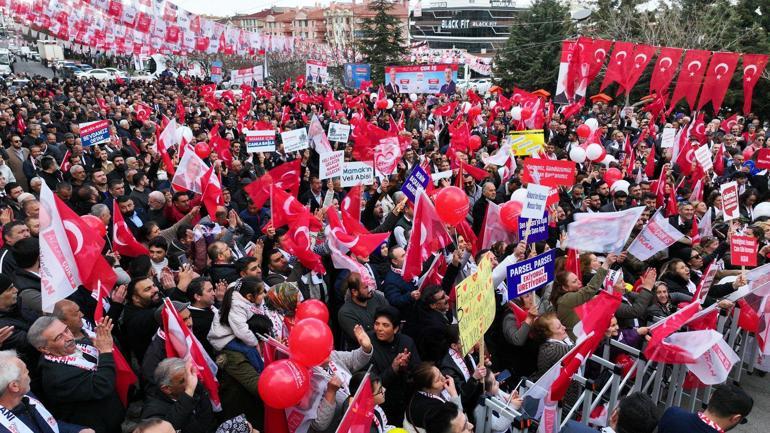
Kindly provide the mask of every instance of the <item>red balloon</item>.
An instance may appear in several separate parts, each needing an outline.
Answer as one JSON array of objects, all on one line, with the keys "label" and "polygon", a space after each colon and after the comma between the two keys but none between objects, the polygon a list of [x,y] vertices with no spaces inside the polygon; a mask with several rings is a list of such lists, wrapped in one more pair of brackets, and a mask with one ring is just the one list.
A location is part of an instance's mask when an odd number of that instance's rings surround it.
[{"label": "red balloon", "polygon": [[196,155],[203,159],[207,158],[210,154],[211,153],[211,149],[209,145],[205,142],[200,142],[195,145],[195,151]]},{"label": "red balloon", "polygon": [[508,231],[513,232],[518,230],[519,221],[519,216],[521,213],[523,206],[521,202],[515,201],[509,201],[502,206],[500,210],[500,215],[501,221],[503,225]]},{"label": "red balloon", "polygon": [[84,215],[80,217],[86,225],[97,233],[100,237],[104,237],[106,234],[106,226],[98,216],[90,215]]},{"label": "red balloon", "polygon": [[444,224],[457,225],[468,215],[469,207],[469,199],[465,192],[460,188],[452,186],[442,188],[436,196],[435,206],[439,217]]},{"label": "red balloon", "polygon": [[477,106],[472,106],[468,111],[468,119],[473,120],[475,120],[477,116],[481,115],[481,107]]},{"label": "red balloon", "polygon": [[387,109],[388,105],[388,103],[387,99],[380,99],[375,103],[375,107],[378,109],[383,110]]},{"label": "red balloon", "polygon": [[482,144],[482,140],[480,136],[476,135],[471,135],[469,138],[469,146],[472,152],[480,148]]},{"label": "red balloon", "polygon": [[606,170],[604,177],[604,181],[607,182],[610,187],[618,180],[622,179],[622,173],[618,168],[613,167]]},{"label": "red balloon", "polygon": [[[623,376],[626,376],[634,364],[634,360],[626,353],[621,353],[616,357],[615,362],[618,366],[620,366],[622,370]],[[631,377],[634,378],[636,377],[636,370]]]},{"label": "red balloon", "polygon": [[299,304],[296,309],[295,316],[295,320],[298,322],[307,318],[315,318],[327,324],[329,320],[329,312],[327,306],[322,301],[315,299],[309,299]]},{"label": "red balloon", "polygon": [[318,365],[327,360],[333,348],[333,335],[328,325],[320,320],[315,318],[307,318],[296,323],[292,329],[289,336],[289,346],[291,359],[303,366],[310,367]]},{"label": "red balloon", "polygon": [[285,359],[272,362],[264,369],[259,378],[258,385],[258,390],[261,398],[264,403],[269,406],[278,409],[283,409],[294,406],[299,403],[307,393],[310,387],[310,380],[307,368],[297,365],[294,361]]},{"label": "red balloon", "polygon": [[533,110],[529,107],[525,107],[524,109],[523,107],[521,114],[521,118],[524,120],[528,119],[532,116],[533,112]]},{"label": "red balloon", "polygon": [[590,128],[587,124],[582,124],[577,127],[576,132],[579,138],[586,138],[590,136],[591,132]]}]

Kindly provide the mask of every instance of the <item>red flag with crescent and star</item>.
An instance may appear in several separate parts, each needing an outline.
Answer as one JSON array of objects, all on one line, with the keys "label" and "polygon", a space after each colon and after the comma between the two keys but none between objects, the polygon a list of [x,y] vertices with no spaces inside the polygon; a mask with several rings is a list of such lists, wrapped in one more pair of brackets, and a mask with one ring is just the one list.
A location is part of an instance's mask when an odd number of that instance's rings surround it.
[{"label": "red flag with crescent and star", "polygon": [[768,62],[769,56],[765,54],[745,54],[743,57],[743,80],[744,100],[743,111],[744,115],[750,113],[754,87],[759,80]]},{"label": "red flag with crescent and star", "polygon": [[703,77],[706,71],[708,61],[711,55],[711,51],[699,50],[688,50],[685,54],[670,104],[670,109],[674,108],[676,103],[685,97],[690,109],[694,108]]},{"label": "red flag with crescent and star", "polygon": [[671,83],[675,75],[684,50],[680,48],[663,47],[658,57],[654,68],[652,74],[650,82],[650,92],[655,92],[659,95],[667,94]]},{"label": "red flag with crescent and star", "polygon": [[740,56],[738,53],[724,52],[717,52],[713,54],[702,88],[698,106],[698,111],[709,102],[711,102],[715,113],[718,113],[727,91]]}]

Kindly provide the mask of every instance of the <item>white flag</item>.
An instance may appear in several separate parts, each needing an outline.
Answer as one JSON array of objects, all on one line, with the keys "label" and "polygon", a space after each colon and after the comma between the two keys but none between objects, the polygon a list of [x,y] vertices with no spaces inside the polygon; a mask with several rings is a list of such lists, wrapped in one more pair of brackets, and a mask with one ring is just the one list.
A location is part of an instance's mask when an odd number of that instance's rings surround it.
[{"label": "white flag", "polygon": [[684,235],[668,222],[668,220],[659,213],[656,213],[628,247],[628,251],[637,258],[643,261],[648,259],[660,251],[672,245],[684,236]]},{"label": "white flag", "polygon": [[207,172],[209,168],[203,160],[197,155],[192,147],[188,145],[179,163],[178,167],[172,180],[172,185],[200,194],[204,193],[201,183],[203,175]]},{"label": "white flag", "polygon": [[55,303],[74,293],[77,287],[82,283],[75,258],[67,236],[68,229],[76,240],[79,247],[84,243],[80,228],[70,223],[67,228],[61,217],[53,193],[43,181],[40,196],[40,267],[42,308],[43,312],[52,312]]},{"label": "white flag", "polygon": [[636,222],[644,210],[644,206],[640,206],[618,212],[590,213],[575,213],[575,221],[568,226],[568,248],[576,249],[581,251],[603,253],[619,253],[623,248]]},{"label": "white flag", "polygon": [[672,335],[666,339],[668,343],[677,345],[689,352],[696,361],[691,364],[686,364],[687,368],[703,383],[707,385],[715,385],[725,382],[734,364],[739,361],[739,357],[727,344],[720,333],[714,330],[700,330],[702,331],[679,332]]}]

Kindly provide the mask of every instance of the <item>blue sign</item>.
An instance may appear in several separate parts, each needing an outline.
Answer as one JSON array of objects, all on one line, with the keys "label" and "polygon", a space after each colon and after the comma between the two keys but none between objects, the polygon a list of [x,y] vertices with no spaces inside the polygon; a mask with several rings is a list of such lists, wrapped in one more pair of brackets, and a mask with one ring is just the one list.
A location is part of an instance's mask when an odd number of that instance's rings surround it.
[{"label": "blue sign", "polygon": [[530,259],[510,265],[506,269],[506,276],[508,292],[508,299],[510,300],[543,287],[554,280],[555,249],[549,251]]},{"label": "blue sign", "polygon": [[361,83],[364,81],[370,81],[371,73],[371,66],[368,64],[360,64],[346,63],[344,66],[344,85],[349,88],[360,89]]},{"label": "blue sign", "polygon": [[415,166],[411,173],[407,178],[404,183],[401,190],[413,204],[416,202],[416,197],[419,193],[420,190],[425,190],[430,178],[421,166]]},{"label": "blue sign", "polygon": [[211,82],[219,84],[222,80],[223,74],[223,65],[222,61],[213,61],[211,64],[210,73]]},{"label": "blue sign", "polygon": [[548,212],[545,212],[543,219],[533,219],[530,225],[529,232],[529,236],[526,236],[527,226],[529,219],[521,217],[519,217],[519,225],[518,232],[519,240],[523,241],[526,238],[527,243],[541,242],[547,240],[549,235],[548,230],[549,225],[548,216]]},{"label": "blue sign", "polygon": [[79,124],[79,129],[81,141],[81,145],[84,147],[88,147],[97,144],[110,142],[110,122],[107,120],[101,120],[97,121],[89,122]]}]

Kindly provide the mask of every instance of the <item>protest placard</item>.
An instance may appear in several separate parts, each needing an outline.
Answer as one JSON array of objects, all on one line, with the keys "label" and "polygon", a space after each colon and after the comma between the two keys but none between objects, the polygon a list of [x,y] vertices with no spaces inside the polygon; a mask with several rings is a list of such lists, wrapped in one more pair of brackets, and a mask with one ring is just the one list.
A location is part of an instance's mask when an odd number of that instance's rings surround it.
[{"label": "protest placard", "polygon": [[677,241],[681,239],[684,235],[671,225],[665,217],[661,213],[656,213],[628,247],[628,252],[638,259],[643,261],[648,259],[660,251],[672,245]]},{"label": "protest placard", "polygon": [[670,148],[674,146],[676,132],[675,128],[666,127],[663,130],[661,137],[661,148]]},{"label": "protest placard", "polygon": [[349,135],[351,129],[350,125],[348,125],[337,123],[330,123],[327,136],[329,141],[347,143]]},{"label": "protest placard", "polygon": [[470,352],[476,344],[482,339],[484,334],[491,325],[495,315],[495,294],[492,282],[492,265],[489,258],[485,257],[479,264],[476,272],[465,279],[455,287],[456,296],[457,314],[459,331],[463,349],[463,356]]},{"label": "protest placard", "polygon": [[538,289],[553,281],[554,277],[555,250],[550,250],[540,255],[511,265],[506,268],[506,276],[509,300],[513,299],[527,293]]},{"label": "protest placard", "polygon": [[703,169],[705,172],[713,168],[713,164],[711,151],[708,146],[699,146],[694,152],[695,157],[698,163]]},{"label": "protest placard", "polygon": [[336,177],[342,174],[344,159],[344,151],[334,151],[321,154],[319,158],[319,178],[323,180],[333,177]]},{"label": "protest placard", "polygon": [[527,158],[524,161],[521,177],[522,182],[539,184],[552,187],[565,186],[572,186],[575,182],[576,167],[574,162],[570,161],[566,161],[534,158]]},{"label": "protest placard", "polygon": [[108,120],[100,120],[98,121],[88,122],[79,124],[79,128],[82,147],[88,147],[96,144],[105,143],[110,141],[110,131],[109,133],[110,124]]},{"label": "protest placard", "polygon": [[401,190],[413,204],[420,189],[424,190],[429,182],[429,176],[421,166],[416,166],[404,182]]},{"label": "protest placard", "polygon": [[518,239],[530,243],[545,241],[548,237],[548,213],[546,212],[542,218],[532,220],[519,216]]},{"label": "protest placard", "polygon": [[730,242],[731,262],[732,266],[757,266],[757,248],[758,244],[757,239],[752,236],[737,235],[733,235]]},{"label": "protest placard", "polygon": [[275,152],[275,130],[247,130],[245,134],[246,145],[246,149],[248,153]]},{"label": "protest placard", "polygon": [[374,166],[372,161],[365,162],[355,161],[353,162],[344,162],[342,165],[342,171],[340,175],[342,187],[351,187],[359,184],[368,185],[373,184],[374,178]]},{"label": "protest placard", "polygon": [[740,218],[738,186],[736,181],[725,183],[720,186],[720,190],[722,199],[723,217],[724,221]]},{"label": "protest placard", "polygon": [[618,212],[588,213],[576,213],[574,222],[568,224],[568,247],[582,251],[600,253],[619,253],[623,250],[627,239],[645,208],[641,206]]},{"label": "protest placard", "polygon": [[508,142],[511,154],[517,156],[530,156],[538,153],[543,149],[545,144],[543,130],[526,130],[522,131],[511,132],[509,138]]},{"label": "protest placard", "polygon": [[522,209],[521,216],[528,219],[542,219],[546,210],[546,203],[550,193],[550,187],[531,183],[527,187],[526,191],[527,195],[526,200]]},{"label": "protest placard", "polygon": [[758,150],[756,165],[757,168],[762,169],[770,169],[770,148],[762,148]]},{"label": "protest placard", "polygon": [[306,149],[309,147],[309,142],[307,133],[304,127],[288,131],[281,132],[281,137],[285,153],[288,153]]}]

